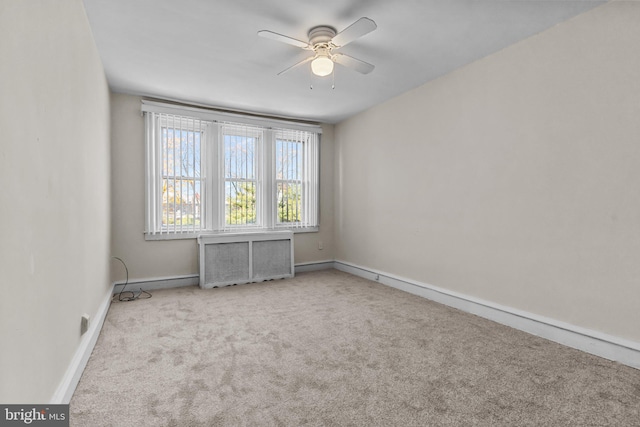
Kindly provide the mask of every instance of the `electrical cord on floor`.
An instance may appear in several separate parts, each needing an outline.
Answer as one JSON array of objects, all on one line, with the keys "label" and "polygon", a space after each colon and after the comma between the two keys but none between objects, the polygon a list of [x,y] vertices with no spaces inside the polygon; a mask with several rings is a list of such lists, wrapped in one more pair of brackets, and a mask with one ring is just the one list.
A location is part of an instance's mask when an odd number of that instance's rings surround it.
[{"label": "electrical cord on floor", "polygon": [[[128,269],[125,263],[121,258],[114,256],[111,257],[115,259],[122,263],[125,269],[126,273],[126,278],[125,282],[123,286],[118,294],[113,296],[112,302],[116,301],[116,297],[118,302],[124,302],[133,301],[139,299],[148,299],[152,297],[151,293],[145,291],[140,288],[139,292],[129,291],[124,292],[124,290],[128,284],[129,275],[128,273]],[[148,296],[141,296],[145,294]],[[125,294],[123,297],[123,293]]]}]

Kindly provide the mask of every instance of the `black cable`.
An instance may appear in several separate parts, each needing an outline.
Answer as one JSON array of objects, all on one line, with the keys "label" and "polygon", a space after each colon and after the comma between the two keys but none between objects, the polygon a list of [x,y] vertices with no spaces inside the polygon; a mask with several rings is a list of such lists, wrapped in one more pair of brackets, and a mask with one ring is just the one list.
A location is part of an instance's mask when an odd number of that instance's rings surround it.
[{"label": "black cable", "polygon": [[[133,291],[127,291],[126,293],[132,296],[128,296],[122,297],[124,290],[128,284],[129,276],[128,269],[125,262],[120,258],[112,255],[112,258],[116,259],[122,263],[125,269],[126,273],[126,279],[124,284],[121,290],[117,296],[119,302],[133,301],[137,299],[148,299],[152,297],[150,293],[141,289],[137,294]],[[141,296],[143,293],[149,295],[143,298]],[[111,302],[113,302],[116,296],[114,295]]]}]

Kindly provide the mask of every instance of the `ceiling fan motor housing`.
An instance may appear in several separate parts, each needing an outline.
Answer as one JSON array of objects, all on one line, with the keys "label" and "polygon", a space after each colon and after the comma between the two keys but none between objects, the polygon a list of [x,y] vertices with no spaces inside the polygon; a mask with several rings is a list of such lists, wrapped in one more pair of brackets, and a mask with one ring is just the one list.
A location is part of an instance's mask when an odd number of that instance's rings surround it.
[{"label": "ceiling fan motor housing", "polygon": [[328,44],[335,36],[337,32],[333,27],[327,26],[316,26],[309,30],[308,34],[309,40],[310,45],[315,47],[318,44]]}]

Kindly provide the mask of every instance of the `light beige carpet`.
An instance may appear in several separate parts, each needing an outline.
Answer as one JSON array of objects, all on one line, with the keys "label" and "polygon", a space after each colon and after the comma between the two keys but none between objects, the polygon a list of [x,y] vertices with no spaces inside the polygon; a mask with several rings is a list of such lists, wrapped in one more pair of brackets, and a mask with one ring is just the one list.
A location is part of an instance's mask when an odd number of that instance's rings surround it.
[{"label": "light beige carpet", "polygon": [[325,426],[438,426],[442,425],[521,426],[640,426],[640,370],[620,365],[429,301],[413,295],[334,270],[300,274],[293,279],[207,290],[192,287],[155,291],[152,299],[112,304],[99,339],[70,405],[71,426]]}]

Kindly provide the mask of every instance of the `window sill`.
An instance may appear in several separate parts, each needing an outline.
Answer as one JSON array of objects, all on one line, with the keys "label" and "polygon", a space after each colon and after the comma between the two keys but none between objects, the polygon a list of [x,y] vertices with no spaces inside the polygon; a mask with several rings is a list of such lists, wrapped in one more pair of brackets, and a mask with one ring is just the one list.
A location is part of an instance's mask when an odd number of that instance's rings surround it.
[{"label": "window sill", "polygon": [[176,240],[197,239],[198,236],[203,235],[211,235],[240,234],[253,234],[265,232],[264,233],[282,230],[286,230],[291,231],[295,234],[302,233],[308,233],[319,232],[319,227],[290,228],[284,227],[277,227],[273,229],[249,229],[245,230],[237,229],[232,229],[224,231],[204,231],[197,233],[190,232],[178,233],[168,233],[156,234],[144,233],[145,240],[149,241],[166,240]]}]

